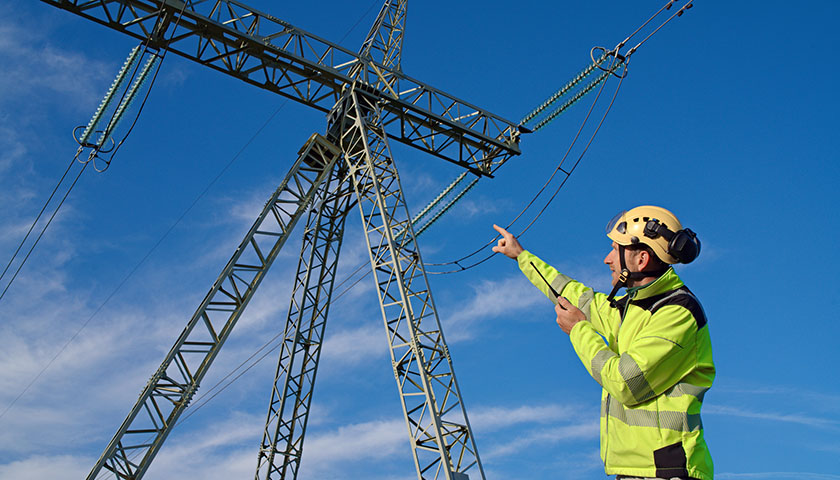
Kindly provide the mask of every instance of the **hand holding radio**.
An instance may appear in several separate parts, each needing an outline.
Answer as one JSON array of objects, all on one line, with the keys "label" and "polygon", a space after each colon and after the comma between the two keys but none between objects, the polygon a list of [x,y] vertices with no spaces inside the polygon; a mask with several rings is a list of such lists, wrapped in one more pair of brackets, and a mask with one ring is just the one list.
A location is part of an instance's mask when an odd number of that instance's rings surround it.
[{"label": "hand holding radio", "polygon": [[580,309],[575,306],[566,298],[560,295],[547,280],[542,274],[533,262],[529,262],[540,277],[546,284],[552,295],[556,298],[555,311],[557,315],[556,322],[565,333],[569,334],[574,325],[581,321],[586,320],[586,316]]},{"label": "hand holding radio", "polygon": [[556,322],[565,333],[569,334],[574,326],[579,322],[587,320],[585,314],[578,308],[569,302],[569,300],[562,296],[557,298],[558,302],[555,306],[555,311],[557,315]]}]

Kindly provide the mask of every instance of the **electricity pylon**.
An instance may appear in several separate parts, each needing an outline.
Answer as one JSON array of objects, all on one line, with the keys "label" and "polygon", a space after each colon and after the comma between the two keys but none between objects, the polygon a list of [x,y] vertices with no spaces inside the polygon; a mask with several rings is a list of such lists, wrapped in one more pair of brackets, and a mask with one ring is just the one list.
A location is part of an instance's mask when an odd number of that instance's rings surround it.
[{"label": "electricity pylon", "polygon": [[452,162],[479,176],[486,176],[518,152],[518,126],[402,74],[400,63],[407,0],[386,0],[359,53],[354,53],[234,0],[184,2],[177,0],[41,0],[140,39],[153,48],[167,50],[328,113],[327,134],[313,134],[299,152],[298,158],[232,256],[88,476],[89,480],[108,472],[118,479],[140,479],[191,400],[208,369],[296,224],[304,216],[308,217],[263,438],[259,449],[256,479],[293,479],[297,476],[347,212],[358,205],[367,244],[418,478],[456,480],[485,477],[422,262],[389,144],[391,138]]}]

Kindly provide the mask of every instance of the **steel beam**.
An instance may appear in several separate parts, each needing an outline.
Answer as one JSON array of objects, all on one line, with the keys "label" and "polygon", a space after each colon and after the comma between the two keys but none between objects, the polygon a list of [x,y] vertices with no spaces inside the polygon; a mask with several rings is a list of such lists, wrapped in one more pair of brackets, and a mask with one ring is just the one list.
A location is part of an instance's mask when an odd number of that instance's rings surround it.
[{"label": "steel beam", "polygon": [[112,472],[117,479],[134,480],[141,478],[197,390],[201,381],[297,222],[311,206],[317,190],[328,176],[340,155],[339,150],[322,136],[315,134],[306,142],[291,170],[269,200],[156,372],[151,378],[136,403],[88,476],[88,480],[95,480],[103,469]]},{"label": "steel beam", "polygon": [[335,278],[346,216],[352,193],[344,165],[339,162],[333,169],[331,176],[320,188],[316,207],[311,210],[306,227],[280,354],[271,396],[266,424],[258,456],[256,480],[296,479],[299,470],[318,366]]},{"label": "steel beam", "polygon": [[[151,47],[167,50],[260,87],[326,112],[338,101],[346,85],[359,82],[373,86],[377,99],[381,101],[382,123],[390,138],[465,167],[479,175],[488,175],[498,166],[519,153],[519,130],[517,124],[468,103],[402,73],[395,62],[399,44],[384,47],[375,34],[366,49],[385,48],[382,60],[360,55],[307,32],[284,21],[234,0],[217,0],[185,3],[178,0],[41,0],[141,40],[148,40]],[[392,22],[403,21],[398,8]]]},{"label": "steel beam", "polygon": [[347,119],[340,133],[340,146],[349,164],[367,242],[391,356],[394,374],[400,396],[419,480],[460,480],[468,478],[468,473],[483,480],[484,474],[441,327],[411,224],[397,172],[383,127],[379,122],[383,112],[378,103],[373,101],[362,91],[351,89],[343,99],[343,110]]}]

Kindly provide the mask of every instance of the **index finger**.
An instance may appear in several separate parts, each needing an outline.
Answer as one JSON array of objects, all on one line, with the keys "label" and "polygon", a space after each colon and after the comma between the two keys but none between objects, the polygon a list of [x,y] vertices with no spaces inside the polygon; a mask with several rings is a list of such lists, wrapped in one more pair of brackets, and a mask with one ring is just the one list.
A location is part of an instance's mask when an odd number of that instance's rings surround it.
[{"label": "index finger", "polygon": [[511,235],[508,231],[501,227],[495,224],[493,224],[493,228],[500,234],[504,237],[506,238]]}]

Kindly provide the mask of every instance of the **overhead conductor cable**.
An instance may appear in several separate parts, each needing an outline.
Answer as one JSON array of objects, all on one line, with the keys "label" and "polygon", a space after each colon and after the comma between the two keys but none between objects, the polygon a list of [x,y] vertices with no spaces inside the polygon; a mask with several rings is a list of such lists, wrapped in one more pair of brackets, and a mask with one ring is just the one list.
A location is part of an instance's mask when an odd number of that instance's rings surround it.
[{"label": "overhead conductor cable", "polygon": [[[593,48],[590,53],[592,62],[570,81],[549,97],[535,109],[523,118],[520,124],[520,130],[524,133],[535,132],[543,128],[596,87],[604,82],[612,75],[622,79],[626,76],[630,57],[636,52],[638,48],[675,17],[681,16],[684,12],[693,7],[693,0],[689,1],[659,25],[637,44],[624,54],[620,52],[629,41],[665,10],[670,10],[677,0],[670,0],[632,33],[610,51],[600,46]],[[423,212],[427,216],[427,209],[438,208],[438,213],[421,226],[417,234],[426,230],[474,185],[470,184],[456,195],[455,199],[440,207],[444,194],[439,195]],[[563,159],[552,174],[549,183],[558,170],[564,172],[566,176],[552,196],[522,233],[529,228],[546,209],[582,159],[582,153],[571,170],[567,171],[562,169]],[[462,266],[460,262],[478,253],[498,239],[498,235],[482,247],[457,260],[438,264],[426,264],[439,266],[450,265],[457,265],[459,270],[428,273],[453,273],[471,268],[485,261],[485,259],[466,267]],[[515,221],[520,218],[547,186],[547,182],[529,203],[515,218],[508,227],[512,226]],[[577,90],[574,90],[598,68],[603,72]],[[607,111],[608,112],[614,101],[621,83],[621,81]],[[594,133],[583,153],[585,153],[594,138]],[[413,225],[418,224],[419,216],[412,221]],[[605,118],[602,118],[595,132],[599,129]],[[567,98],[565,102],[554,108],[561,100]]]}]

